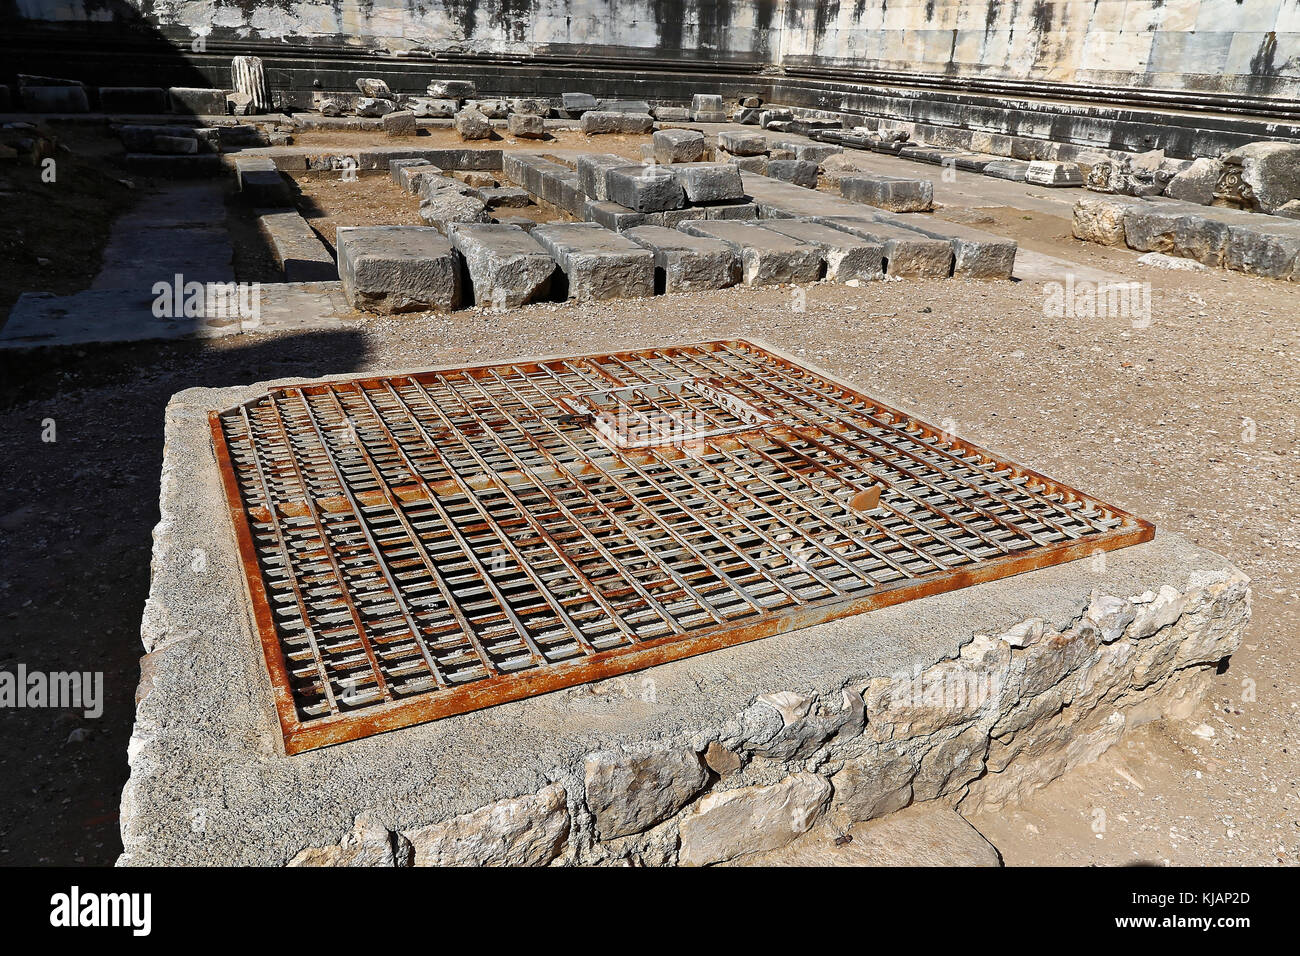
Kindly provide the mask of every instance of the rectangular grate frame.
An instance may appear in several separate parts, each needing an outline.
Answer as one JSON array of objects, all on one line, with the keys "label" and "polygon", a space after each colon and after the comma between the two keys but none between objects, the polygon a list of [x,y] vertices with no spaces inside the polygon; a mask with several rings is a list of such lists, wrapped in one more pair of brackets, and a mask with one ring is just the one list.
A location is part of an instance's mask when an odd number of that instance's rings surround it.
[{"label": "rectangular grate frame", "polygon": [[215,450],[288,755],[486,707],[1150,540],[1155,526],[871,399],[842,382],[747,341],[735,340],[279,387],[240,406],[209,414]]}]

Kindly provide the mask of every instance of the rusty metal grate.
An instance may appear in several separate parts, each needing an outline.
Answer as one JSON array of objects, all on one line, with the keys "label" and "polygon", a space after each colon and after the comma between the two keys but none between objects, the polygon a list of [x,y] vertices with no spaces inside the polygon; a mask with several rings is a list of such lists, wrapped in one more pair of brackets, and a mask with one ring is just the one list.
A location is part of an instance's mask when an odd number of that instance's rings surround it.
[{"label": "rusty metal grate", "polygon": [[210,415],[214,439],[288,754],[626,672],[800,627],[1149,540],[1154,526],[964,442],[749,342],[733,341],[278,388],[246,405]]}]

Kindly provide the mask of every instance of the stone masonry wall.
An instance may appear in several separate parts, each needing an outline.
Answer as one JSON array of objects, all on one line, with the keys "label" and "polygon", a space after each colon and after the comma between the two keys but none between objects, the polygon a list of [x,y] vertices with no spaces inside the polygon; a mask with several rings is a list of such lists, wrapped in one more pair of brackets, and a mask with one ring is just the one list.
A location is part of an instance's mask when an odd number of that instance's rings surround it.
[{"label": "stone masonry wall", "polygon": [[1161,716],[1186,717],[1202,694],[1212,670],[1238,647],[1249,612],[1249,581],[1239,572],[1194,572],[1185,590],[1168,585],[1130,598],[1094,592],[1089,605],[1062,631],[1038,619],[1025,620],[1002,634],[974,636],[952,657],[923,670],[874,678],[846,686],[830,700],[786,692],[767,694],[715,730],[684,739],[662,739],[628,750],[591,752],[579,766],[555,766],[548,786],[447,819],[390,830],[377,812],[364,811],[335,845],[302,848],[290,865],[708,865],[783,846],[825,817],[840,827],[872,819],[917,802],[936,800],[963,810],[995,809],[1045,785],[1072,767],[1093,760],[1119,740],[1126,730]]},{"label": "stone masonry wall", "polygon": [[22,0],[0,6],[0,14],[42,24],[103,24],[135,22],[177,39],[199,36],[228,41],[251,40],[336,46],[341,49],[506,54],[604,55],[893,71],[918,75],[1218,92],[1287,98],[1300,93],[1300,0],[854,0],[623,0],[439,0],[415,5],[404,0],[127,0],[115,3]]}]

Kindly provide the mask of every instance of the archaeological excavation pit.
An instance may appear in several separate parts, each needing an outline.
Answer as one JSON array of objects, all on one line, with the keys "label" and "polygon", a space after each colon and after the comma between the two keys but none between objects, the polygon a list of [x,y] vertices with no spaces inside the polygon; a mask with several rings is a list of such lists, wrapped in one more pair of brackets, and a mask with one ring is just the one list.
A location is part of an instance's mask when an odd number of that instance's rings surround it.
[{"label": "archaeological excavation pit", "polygon": [[1153,525],[959,439],[748,341],[721,342],[272,388],[254,398],[210,414],[211,431],[286,750],[291,754],[564,688],[1150,540]]}]

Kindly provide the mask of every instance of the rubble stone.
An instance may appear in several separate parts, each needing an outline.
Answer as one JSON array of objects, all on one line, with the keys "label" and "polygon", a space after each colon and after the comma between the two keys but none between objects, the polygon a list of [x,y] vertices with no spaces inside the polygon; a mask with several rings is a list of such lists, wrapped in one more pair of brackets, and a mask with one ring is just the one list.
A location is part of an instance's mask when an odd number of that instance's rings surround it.
[{"label": "rubble stone", "polygon": [[508,122],[508,133],[518,138],[543,139],[545,135],[545,128],[544,121],[541,115],[530,113],[514,112],[509,115]]},{"label": "rubble stone", "polygon": [[392,99],[381,98],[361,97],[356,101],[355,110],[356,116],[371,118],[381,117],[396,110],[396,104]]},{"label": "rubble stone", "polygon": [[589,755],[585,762],[585,782],[586,802],[594,815],[598,840],[607,840],[647,830],[682,809],[704,786],[708,776],[698,755],[688,748],[670,748],[631,754],[603,751]]},{"label": "rubble stone", "polygon": [[478,110],[465,109],[458,112],[454,119],[455,128],[463,141],[487,139],[491,137],[492,131],[489,120]]},{"label": "rubble stone", "polygon": [[432,826],[404,832],[414,850],[414,866],[542,866],[554,860],[562,851],[570,831],[566,792],[560,785],[552,784],[533,794],[500,801]]},{"label": "rubble stone", "polygon": [[706,865],[733,859],[739,856],[782,847],[810,829],[830,803],[832,788],[825,778],[801,771],[772,786],[752,786],[711,793],[702,798],[680,821],[680,863],[684,865]]}]

